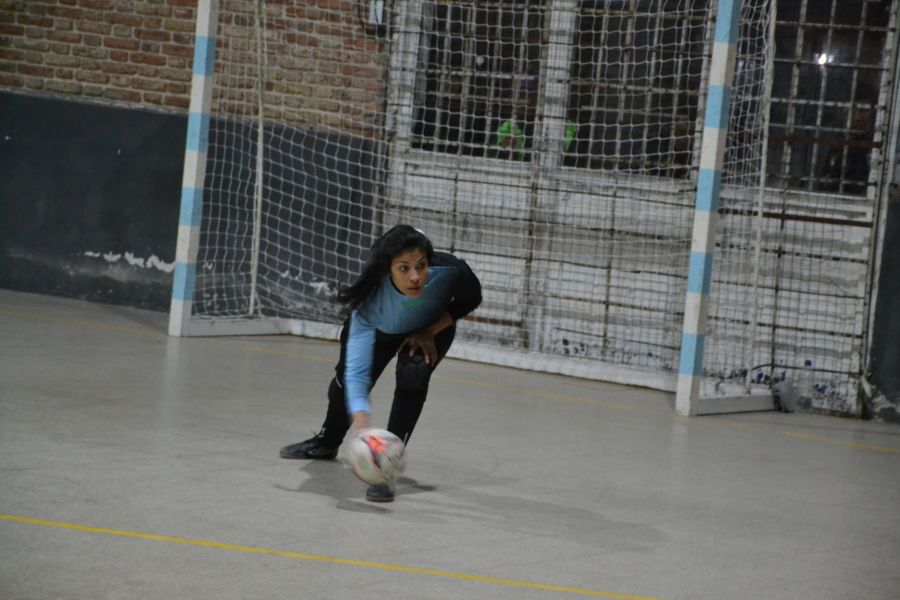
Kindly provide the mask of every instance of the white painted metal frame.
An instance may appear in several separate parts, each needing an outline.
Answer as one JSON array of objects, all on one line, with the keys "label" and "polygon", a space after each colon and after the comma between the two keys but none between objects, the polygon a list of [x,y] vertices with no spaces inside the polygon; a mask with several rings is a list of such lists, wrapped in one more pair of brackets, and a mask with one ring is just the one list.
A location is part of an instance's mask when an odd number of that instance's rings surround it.
[{"label": "white painted metal frame", "polygon": [[215,54],[218,13],[218,0],[200,0],[197,9],[191,97],[190,101],[182,185],[181,204],[169,325],[169,334],[173,336],[185,336],[190,334],[191,317],[197,268],[196,262],[198,253],[210,118],[210,110],[215,69]]},{"label": "white painted metal frame", "polygon": [[711,64],[697,189],[687,293],[685,301],[684,319],[676,396],[676,413],[683,415],[694,415],[700,412],[699,400],[700,384],[703,377],[704,352],[710,285],[713,263],[723,160],[725,151],[732,83],[735,65],[736,43],[739,31],[740,0],[720,0],[718,7]]}]

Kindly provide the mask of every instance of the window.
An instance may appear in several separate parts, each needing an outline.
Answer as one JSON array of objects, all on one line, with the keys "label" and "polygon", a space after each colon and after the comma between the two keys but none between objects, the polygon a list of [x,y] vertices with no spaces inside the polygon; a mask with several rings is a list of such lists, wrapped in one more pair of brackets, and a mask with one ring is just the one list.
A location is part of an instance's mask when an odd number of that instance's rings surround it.
[{"label": "window", "polygon": [[[562,136],[562,147],[562,166],[681,179],[689,178],[699,150],[697,120],[702,109],[704,70],[709,68],[710,14],[716,4],[708,0],[588,0],[562,5],[531,0],[460,1],[423,3],[413,108],[412,146],[437,153],[530,161],[542,115],[551,107],[565,118],[565,132],[544,131],[547,136]],[[891,0],[778,0],[767,156],[768,185],[785,189],[864,195],[868,185],[871,158],[881,139],[876,133],[879,92],[886,78]],[[548,31],[552,11],[567,10],[572,5],[571,35]],[[568,45],[565,53],[548,51],[551,37]],[[548,56],[568,56],[568,64],[543,65]],[[543,91],[559,84],[566,90],[555,97]],[[545,81],[549,72],[558,73],[565,81]],[[749,0],[762,8],[768,0]]]},{"label": "window", "polygon": [[539,91],[539,78],[544,17],[543,1],[471,2],[428,3],[423,6],[423,53],[419,63],[413,130],[413,146],[442,153],[530,160]]},{"label": "window", "polygon": [[779,0],[777,6],[776,41],[767,171],[770,185],[797,190],[835,192],[863,196],[867,191],[872,153],[876,146],[875,126],[879,92],[884,74],[883,57],[889,50],[886,46],[891,0],[832,0],[828,2],[802,2],[798,0]]},{"label": "window", "polygon": [[568,127],[564,165],[597,169],[624,170],[652,175],[687,177],[692,155],[693,135],[699,101],[707,10],[706,1],[597,0],[582,3],[576,26],[567,113]]}]

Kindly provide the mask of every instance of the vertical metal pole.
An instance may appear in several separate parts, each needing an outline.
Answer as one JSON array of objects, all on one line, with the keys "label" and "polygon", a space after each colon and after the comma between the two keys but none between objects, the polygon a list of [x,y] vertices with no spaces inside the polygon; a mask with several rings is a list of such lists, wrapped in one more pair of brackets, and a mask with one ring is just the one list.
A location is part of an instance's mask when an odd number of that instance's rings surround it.
[{"label": "vertical metal pole", "polygon": [[711,64],[697,187],[692,240],[676,397],[676,413],[683,415],[697,414],[700,385],[703,374],[703,358],[713,253],[715,248],[717,212],[720,194],[721,175],[728,124],[731,86],[733,80],[741,4],[741,0],[719,0]]},{"label": "vertical metal pole", "polygon": [[262,211],[264,184],[264,163],[265,139],[264,135],[265,119],[264,109],[265,105],[266,65],[266,52],[264,0],[256,0],[255,24],[258,83],[257,90],[257,107],[258,111],[257,124],[256,171],[254,201],[254,214],[251,259],[250,299],[249,303],[248,316],[254,316],[259,310],[259,301],[257,285],[258,279],[261,232]]},{"label": "vertical metal pole", "polygon": [[[765,220],[764,214],[766,193],[765,186],[768,166],[768,139],[770,123],[770,111],[774,68],[776,13],[776,2],[771,2],[768,8],[766,47],[766,58],[762,94],[763,101],[762,116],[763,123],[760,143],[761,162],[758,183],[756,190],[756,208],[754,234],[752,289],[752,304],[745,335],[745,345],[744,366],[746,370],[745,391],[750,394],[752,386],[753,370],[760,305],[760,288],[763,232]],[[773,374],[771,365],[769,371],[770,379]],[[774,345],[774,339],[770,342]]]},{"label": "vertical metal pole", "polygon": [[211,99],[215,68],[215,36],[218,11],[218,0],[199,0],[196,19],[192,82],[182,183],[181,204],[169,322],[169,334],[173,336],[187,336],[189,331],[196,276],[196,267],[208,144]]}]

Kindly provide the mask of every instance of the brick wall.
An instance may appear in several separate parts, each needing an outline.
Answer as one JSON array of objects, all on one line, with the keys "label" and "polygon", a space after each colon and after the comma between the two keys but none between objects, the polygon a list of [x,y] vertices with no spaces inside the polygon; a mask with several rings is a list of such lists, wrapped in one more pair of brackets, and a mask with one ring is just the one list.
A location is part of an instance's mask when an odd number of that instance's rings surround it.
[{"label": "brick wall", "polygon": [[0,0],[0,89],[50,94],[138,107],[153,107],[182,111],[188,107],[190,93],[194,22],[196,0]]},{"label": "brick wall", "polygon": [[[108,103],[114,105],[184,112],[189,106],[196,0],[0,0],[0,89]],[[377,117],[383,107],[382,44],[365,31],[355,2],[336,0],[267,0],[268,31],[267,111],[271,117],[292,125],[311,125],[376,136]],[[219,52],[221,57],[242,42],[253,43],[254,0],[220,0]],[[254,92],[245,88],[243,94],[219,110],[247,114],[255,104]]]}]

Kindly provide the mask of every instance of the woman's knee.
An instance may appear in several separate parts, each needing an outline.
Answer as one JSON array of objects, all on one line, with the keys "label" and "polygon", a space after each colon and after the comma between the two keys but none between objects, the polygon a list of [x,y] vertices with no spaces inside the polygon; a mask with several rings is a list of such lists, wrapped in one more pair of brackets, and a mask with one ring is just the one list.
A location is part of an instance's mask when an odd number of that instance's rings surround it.
[{"label": "woman's knee", "polygon": [[398,359],[396,370],[396,386],[398,391],[407,392],[423,392],[427,391],[432,371],[432,366],[425,362],[424,356],[419,353],[411,357],[401,355]]}]

